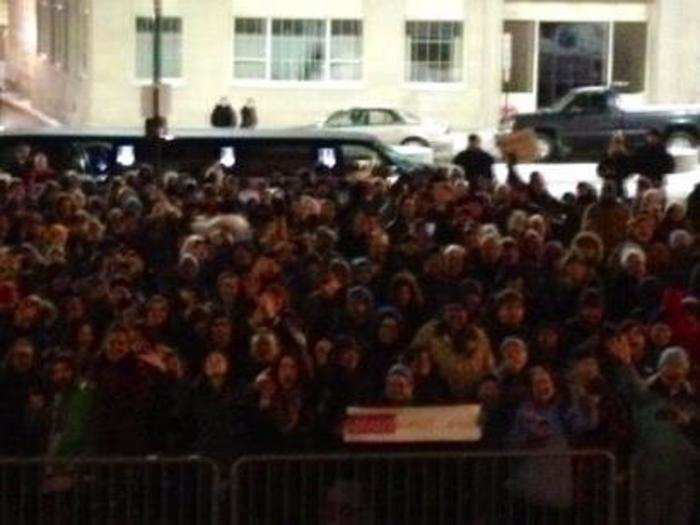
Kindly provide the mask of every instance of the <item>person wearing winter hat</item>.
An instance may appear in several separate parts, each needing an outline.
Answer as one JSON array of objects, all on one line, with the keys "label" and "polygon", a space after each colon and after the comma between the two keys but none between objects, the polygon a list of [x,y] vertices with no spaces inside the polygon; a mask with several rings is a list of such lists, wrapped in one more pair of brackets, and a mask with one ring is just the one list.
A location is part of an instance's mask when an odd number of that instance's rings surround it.
[{"label": "person wearing winter hat", "polygon": [[391,404],[396,405],[407,405],[412,403],[413,399],[414,382],[413,373],[408,366],[401,364],[396,364],[390,368],[386,376],[385,395],[385,400]]}]

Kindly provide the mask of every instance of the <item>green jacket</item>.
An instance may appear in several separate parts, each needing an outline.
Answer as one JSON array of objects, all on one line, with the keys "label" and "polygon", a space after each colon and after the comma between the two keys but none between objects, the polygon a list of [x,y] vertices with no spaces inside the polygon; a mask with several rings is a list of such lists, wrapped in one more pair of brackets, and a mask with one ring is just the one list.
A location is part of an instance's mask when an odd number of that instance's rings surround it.
[{"label": "green jacket", "polygon": [[56,458],[69,458],[81,455],[89,455],[92,450],[90,423],[94,401],[93,391],[86,384],[77,384],[54,401],[49,410],[49,433],[48,456]]}]

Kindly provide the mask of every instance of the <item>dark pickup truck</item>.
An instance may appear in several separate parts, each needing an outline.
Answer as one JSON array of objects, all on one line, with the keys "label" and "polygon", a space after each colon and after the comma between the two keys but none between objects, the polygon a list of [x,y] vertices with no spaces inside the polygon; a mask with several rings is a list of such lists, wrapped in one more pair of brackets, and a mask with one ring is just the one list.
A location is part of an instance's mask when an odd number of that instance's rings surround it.
[{"label": "dark pickup truck", "polygon": [[653,127],[662,132],[669,147],[696,147],[700,140],[700,105],[640,106],[627,106],[621,102],[620,96],[614,89],[601,87],[575,88],[550,107],[533,113],[517,115],[513,122],[513,131],[531,129],[537,134],[541,159],[573,157],[598,158],[604,151],[614,132],[623,131],[633,146],[641,144],[647,131]]}]

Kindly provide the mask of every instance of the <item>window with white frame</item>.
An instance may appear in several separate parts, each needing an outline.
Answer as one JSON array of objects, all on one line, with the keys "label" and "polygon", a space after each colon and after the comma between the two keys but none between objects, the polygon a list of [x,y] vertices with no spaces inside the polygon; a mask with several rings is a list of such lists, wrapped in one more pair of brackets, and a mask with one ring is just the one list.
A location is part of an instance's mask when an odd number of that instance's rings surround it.
[{"label": "window with white frame", "polygon": [[409,82],[444,83],[454,83],[462,81],[463,47],[463,26],[462,22],[442,21],[408,21],[406,25],[406,77]]},{"label": "window with white frame", "polygon": [[358,20],[333,20],[331,25],[330,75],[332,80],[358,80],[362,78],[363,34],[362,22]]},{"label": "window with white frame", "polygon": [[267,63],[267,20],[260,18],[236,18],[234,26],[234,47],[235,51],[234,68],[234,77],[242,79],[265,79]]},{"label": "window with white frame", "polygon": [[362,79],[363,32],[362,20],[285,19],[236,18],[234,25],[234,78],[245,80],[253,79],[279,81],[356,81]]},{"label": "window with white frame", "polygon": [[326,51],[326,24],[325,20],[272,19],[271,72],[271,80],[310,81],[321,81],[325,79]]},{"label": "window with white frame", "polygon": [[67,42],[69,37],[68,26],[68,8],[66,0],[53,0],[51,7],[51,39],[49,53],[49,59],[53,64],[67,67],[67,61],[68,47]]},{"label": "window with white frame", "polygon": [[[162,34],[161,61],[162,67],[161,74],[164,79],[177,79],[182,77],[182,19],[178,17],[163,17],[161,28]],[[153,74],[153,61],[155,21],[153,17],[136,17],[136,79],[151,79]]]}]

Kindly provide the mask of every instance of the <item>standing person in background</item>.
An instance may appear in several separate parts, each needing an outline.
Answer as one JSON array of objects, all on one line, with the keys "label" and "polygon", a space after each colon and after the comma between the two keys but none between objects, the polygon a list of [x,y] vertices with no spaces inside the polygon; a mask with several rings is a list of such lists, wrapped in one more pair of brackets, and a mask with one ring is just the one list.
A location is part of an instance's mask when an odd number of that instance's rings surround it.
[{"label": "standing person in background", "polygon": [[258,123],[258,116],[256,107],[255,102],[252,98],[248,98],[245,103],[241,110],[241,129],[253,129],[257,127]]},{"label": "standing person in background", "polygon": [[482,149],[481,138],[475,134],[471,134],[468,138],[468,147],[454,158],[453,163],[459,166],[463,169],[472,189],[488,189],[494,181],[494,177],[492,169],[495,161],[493,156]]},{"label": "standing person in background", "polygon": [[673,158],[666,149],[661,132],[656,129],[650,129],[646,135],[646,144],[637,150],[636,154],[635,171],[651,180],[653,185],[658,188],[663,186],[665,180],[665,176],[673,172],[675,168],[675,162]]},{"label": "standing person in background", "polygon": [[628,145],[625,135],[621,132],[616,132],[613,136],[606,152],[598,165],[597,170],[598,176],[606,181],[610,181],[616,187],[616,194],[618,198],[627,199],[625,185],[626,181],[634,172],[635,165],[633,155]]},{"label": "standing person in background", "polygon": [[230,102],[226,97],[222,97],[217,104],[211,114],[210,120],[212,127],[225,128],[235,128],[237,125],[237,118],[236,113]]}]

